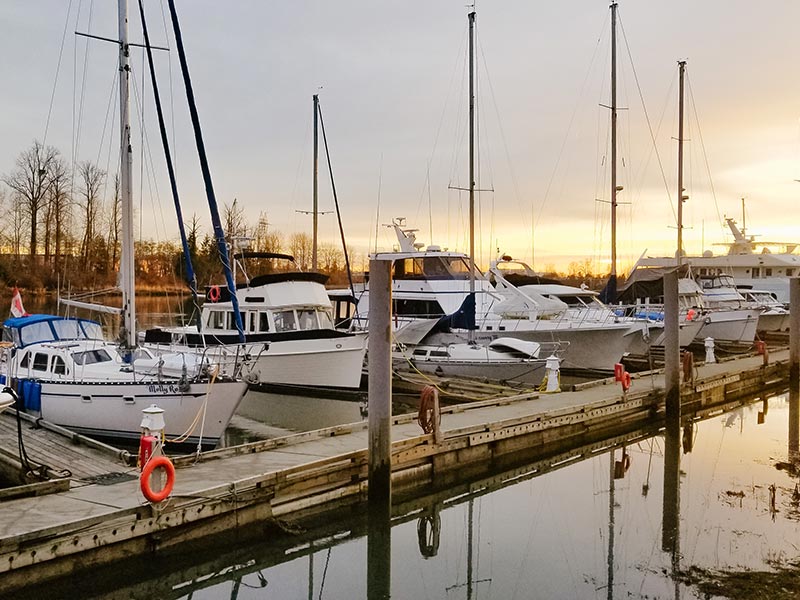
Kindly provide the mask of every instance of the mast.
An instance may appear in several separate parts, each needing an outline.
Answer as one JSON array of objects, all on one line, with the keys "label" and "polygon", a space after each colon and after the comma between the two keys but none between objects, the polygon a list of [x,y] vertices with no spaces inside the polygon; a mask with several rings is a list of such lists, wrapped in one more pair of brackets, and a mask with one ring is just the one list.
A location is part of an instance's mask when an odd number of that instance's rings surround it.
[{"label": "mast", "polygon": [[[469,26],[469,214],[470,236],[470,294],[474,301],[475,289],[475,274],[474,203],[475,184],[474,161],[474,120],[475,106],[474,83],[474,35],[476,14],[474,10],[468,14]],[[469,331],[469,340],[473,342],[474,334],[472,327]]]},{"label": "mast", "polygon": [[683,151],[684,129],[684,80],[686,61],[679,61],[679,113],[678,146],[678,212],[677,217],[678,221],[677,226],[677,266],[680,267],[682,263],[683,249],[682,245],[683,241],[682,231],[683,227],[683,203],[688,197],[684,196],[683,177]]},{"label": "mast", "polygon": [[617,101],[616,78],[616,20],[617,2],[611,2],[611,13],[611,142],[611,263],[611,267],[608,288],[608,295],[607,299],[609,303],[616,303],[617,295],[617,251],[616,247],[617,225],[617,194],[618,190],[617,181]]},{"label": "mast", "polygon": [[313,219],[313,237],[312,260],[312,271],[317,271],[318,257],[318,166],[318,119],[319,107],[318,109],[319,98],[318,94],[313,94],[314,123],[313,138],[313,205],[312,209]]},{"label": "mast", "polygon": [[134,347],[136,339],[135,322],[136,317],[135,303],[134,254],[132,185],[132,156],[130,122],[129,78],[130,74],[128,32],[128,9],[127,0],[118,0],[119,30],[119,66],[120,114],[120,179],[122,242],[120,265],[120,286],[122,293],[122,310],[123,322],[120,334],[121,342],[129,348]]}]

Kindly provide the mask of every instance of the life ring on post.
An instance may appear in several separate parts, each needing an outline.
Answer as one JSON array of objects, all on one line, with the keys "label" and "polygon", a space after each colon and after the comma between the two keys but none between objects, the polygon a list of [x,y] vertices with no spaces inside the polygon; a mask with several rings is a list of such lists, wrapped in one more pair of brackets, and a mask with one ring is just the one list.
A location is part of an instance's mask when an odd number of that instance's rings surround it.
[{"label": "life ring on post", "polygon": [[[145,498],[152,503],[159,503],[166,499],[173,490],[175,479],[175,468],[171,461],[166,456],[154,456],[145,464],[140,476],[140,488]],[[159,491],[153,491],[150,486],[150,478],[153,472],[157,468],[163,468],[166,473],[167,480],[163,488]]]},{"label": "life ring on post", "polygon": [[624,392],[626,392],[630,389],[631,385],[631,377],[630,373],[626,372],[624,372],[622,376],[621,385]]},{"label": "life ring on post", "polygon": [[221,296],[221,292],[219,286],[215,285],[210,287],[208,294],[209,300],[213,302],[218,302]]}]

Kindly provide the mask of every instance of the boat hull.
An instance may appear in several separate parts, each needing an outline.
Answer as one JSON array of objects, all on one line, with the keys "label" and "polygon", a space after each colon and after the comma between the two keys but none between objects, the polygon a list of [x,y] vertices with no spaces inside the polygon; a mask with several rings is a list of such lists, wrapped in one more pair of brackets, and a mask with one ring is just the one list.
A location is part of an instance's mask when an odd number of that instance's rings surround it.
[{"label": "boat hull", "polygon": [[695,341],[702,342],[709,337],[720,343],[741,346],[748,346],[753,344],[756,335],[760,312],[760,309],[743,309],[739,310],[713,311],[708,313],[704,316],[705,324]]},{"label": "boat hull", "polygon": [[246,391],[246,383],[242,381],[228,381],[192,383],[182,389],[178,382],[150,382],[144,383],[122,382],[112,384],[105,382],[61,382],[37,381],[41,388],[39,416],[45,420],[89,436],[137,441],[141,435],[142,410],[154,404],[164,410],[167,443],[191,431],[182,443],[195,445],[200,441],[204,447],[216,446]]},{"label": "boat hull", "polygon": [[355,389],[359,388],[366,349],[366,333],[341,337],[302,339],[253,346],[248,350],[252,359],[245,367],[243,374],[247,382],[254,385],[282,384],[296,386]]}]

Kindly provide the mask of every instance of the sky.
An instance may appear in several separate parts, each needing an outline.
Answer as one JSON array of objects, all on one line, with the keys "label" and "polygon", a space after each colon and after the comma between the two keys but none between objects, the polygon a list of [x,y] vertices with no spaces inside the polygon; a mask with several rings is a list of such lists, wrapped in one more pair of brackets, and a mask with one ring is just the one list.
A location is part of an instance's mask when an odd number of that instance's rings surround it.
[{"label": "sky", "polygon": [[[396,241],[386,223],[403,216],[423,243],[468,252],[468,194],[455,188],[468,186],[467,4],[462,1],[415,2],[176,0],[216,195],[221,204],[236,200],[254,225],[261,214],[286,238],[294,232],[310,233],[312,198],[312,94],[319,93],[345,237],[361,261],[371,249],[389,250]],[[687,252],[724,251],[726,215],[741,221],[744,197],[748,230],[762,239],[800,242],[797,204],[800,174],[800,4],[790,0],[722,0],[658,2],[622,0],[618,7],[617,52],[619,122],[618,181],[620,185],[617,238],[620,271],[644,253],[659,255],[675,253],[679,60],[687,60],[684,179],[686,191],[684,241]],[[592,260],[597,272],[607,268],[610,251],[610,149],[610,16],[609,3],[593,0],[560,2],[507,0],[477,4],[478,188],[478,261],[485,266],[498,251],[531,262],[536,269],[567,269],[570,262]],[[0,12],[0,79],[4,84],[0,114],[0,173],[9,174],[18,155],[36,139],[58,148],[69,161],[93,160],[113,175],[119,157],[115,44],[74,36],[75,31],[117,38],[117,3],[112,0],[7,0]],[[134,177],[138,237],[162,241],[179,239],[142,49],[133,49]],[[184,215],[196,215],[208,232],[211,225],[165,0],[144,0],[152,43],[172,50],[156,52],[159,85],[174,149]],[[320,211],[334,209],[324,149],[320,140]],[[320,215],[320,243],[339,244],[335,213]],[[137,3],[130,2],[130,41],[143,41]]]}]

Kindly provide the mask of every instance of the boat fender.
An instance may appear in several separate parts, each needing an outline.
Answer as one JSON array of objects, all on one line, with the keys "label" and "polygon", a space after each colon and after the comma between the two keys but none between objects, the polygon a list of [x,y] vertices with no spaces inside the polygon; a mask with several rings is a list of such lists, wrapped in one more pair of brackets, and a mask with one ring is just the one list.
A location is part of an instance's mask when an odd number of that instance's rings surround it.
[{"label": "boat fender", "polygon": [[[145,464],[140,477],[140,488],[145,498],[152,503],[159,503],[166,499],[172,492],[175,480],[175,469],[173,463],[166,457],[161,455],[153,457]],[[163,488],[159,491],[154,491],[150,486],[150,478],[156,468],[162,468],[166,473],[166,482]]]},{"label": "boat fender", "polygon": [[221,292],[219,286],[215,285],[210,287],[208,294],[209,300],[213,302],[218,302],[221,296]]},{"label": "boat fender", "polygon": [[690,308],[687,312],[686,316],[686,320],[689,321],[695,320],[694,319],[696,315],[696,311],[695,310]]}]

